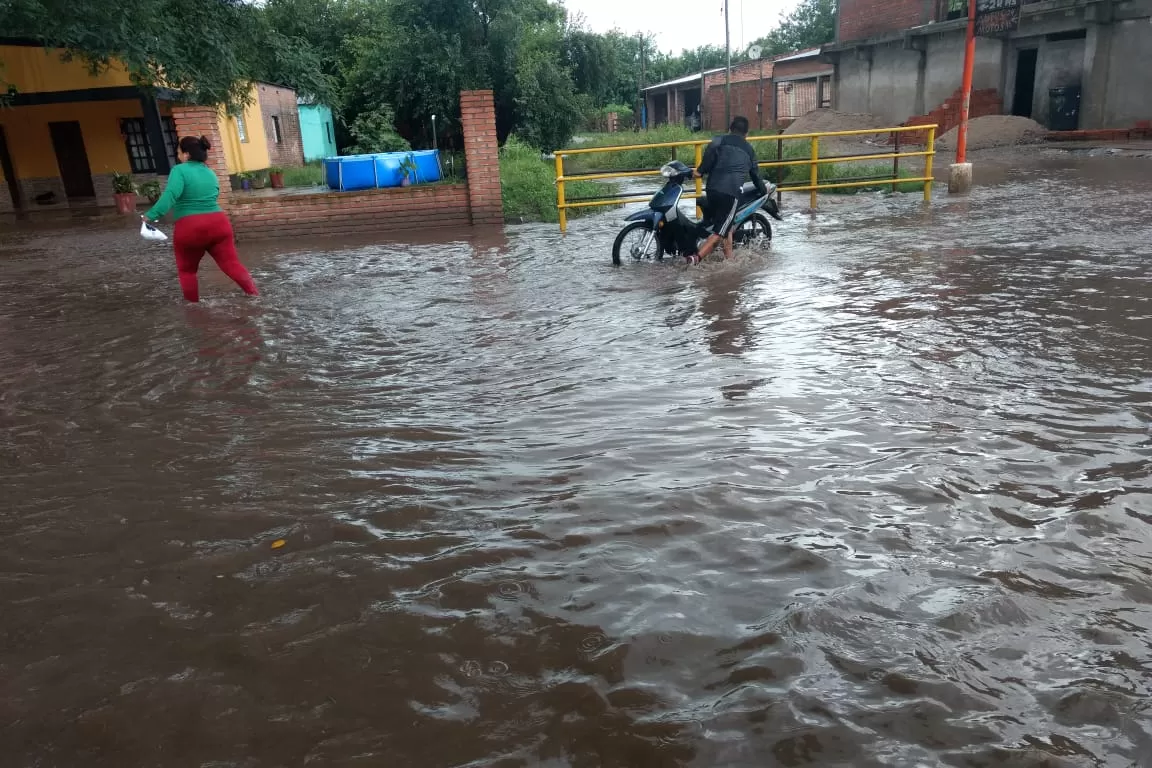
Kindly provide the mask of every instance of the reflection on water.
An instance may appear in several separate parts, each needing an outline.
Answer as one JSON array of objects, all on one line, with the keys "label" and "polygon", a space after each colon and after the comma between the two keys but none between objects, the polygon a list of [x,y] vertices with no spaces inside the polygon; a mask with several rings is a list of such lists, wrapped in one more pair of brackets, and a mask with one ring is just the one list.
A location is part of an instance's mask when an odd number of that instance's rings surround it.
[{"label": "reflection on water", "polygon": [[[168,254],[111,227],[62,235],[28,232],[0,243],[0,460],[4,481],[0,557],[0,746],[13,766],[976,766],[1152,766],[1152,543],[1152,288],[1148,169],[1121,164],[1026,170],[963,201],[940,200],[928,211],[910,197],[830,200],[818,218],[787,220],[772,254],[687,271],[650,264],[611,269],[607,255],[620,215],[578,220],[565,240],[544,224],[468,234],[455,241],[252,244],[245,253],[266,295],[250,302],[208,266],[202,307],[183,308]],[[1095,201],[1091,216],[1066,192],[1072,184]]]}]

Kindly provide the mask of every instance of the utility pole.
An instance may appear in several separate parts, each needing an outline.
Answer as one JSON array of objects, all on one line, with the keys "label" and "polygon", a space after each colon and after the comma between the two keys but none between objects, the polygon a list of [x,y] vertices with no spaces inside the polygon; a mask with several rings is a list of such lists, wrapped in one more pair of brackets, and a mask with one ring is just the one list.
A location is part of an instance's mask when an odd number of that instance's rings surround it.
[{"label": "utility pole", "polygon": [[731,110],[731,56],[730,37],[729,14],[729,0],[724,0],[724,13],[727,63],[726,62],[725,101],[725,131],[731,124],[732,117]]},{"label": "utility pole", "polygon": [[966,193],[970,190],[972,182],[972,167],[966,158],[970,105],[975,54],[976,0],[968,0],[968,18],[964,66],[962,78],[962,100],[960,120],[957,137],[956,162],[950,167],[949,193]]},{"label": "utility pole", "polygon": [[640,127],[647,130],[647,102],[644,90],[646,86],[646,74],[644,34],[642,32],[638,34],[639,48],[640,72],[639,86],[640,108]]}]

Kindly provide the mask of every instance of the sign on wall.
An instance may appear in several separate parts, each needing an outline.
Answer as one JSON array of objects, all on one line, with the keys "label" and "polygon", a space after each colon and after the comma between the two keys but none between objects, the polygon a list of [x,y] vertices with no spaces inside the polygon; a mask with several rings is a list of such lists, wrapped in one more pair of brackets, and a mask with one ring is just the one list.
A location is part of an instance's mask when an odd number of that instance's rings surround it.
[{"label": "sign on wall", "polygon": [[1018,28],[1019,24],[1021,5],[1021,0],[976,0],[976,12],[975,35],[980,36],[1001,36],[1014,31]]}]

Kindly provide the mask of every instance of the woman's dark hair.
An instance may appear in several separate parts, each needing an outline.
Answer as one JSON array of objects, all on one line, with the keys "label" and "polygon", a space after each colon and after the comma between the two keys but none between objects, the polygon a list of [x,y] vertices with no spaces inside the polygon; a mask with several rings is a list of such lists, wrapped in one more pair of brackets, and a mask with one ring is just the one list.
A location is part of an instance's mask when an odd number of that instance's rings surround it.
[{"label": "woman's dark hair", "polygon": [[207,158],[207,153],[211,146],[207,138],[203,136],[198,137],[186,136],[179,140],[179,148],[181,152],[188,154],[191,160],[201,162],[205,162]]}]

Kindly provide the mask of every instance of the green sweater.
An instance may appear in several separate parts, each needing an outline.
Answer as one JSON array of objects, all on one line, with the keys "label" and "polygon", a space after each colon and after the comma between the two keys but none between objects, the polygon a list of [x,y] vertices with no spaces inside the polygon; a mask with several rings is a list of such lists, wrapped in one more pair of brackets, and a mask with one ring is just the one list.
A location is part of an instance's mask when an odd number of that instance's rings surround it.
[{"label": "green sweater", "polygon": [[149,220],[154,222],[172,210],[174,221],[189,215],[212,213],[222,211],[217,201],[219,194],[219,183],[216,173],[202,162],[189,161],[180,164],[171,169],[165,191],[157,202],[144,216]]}]

